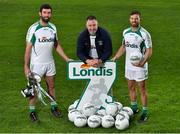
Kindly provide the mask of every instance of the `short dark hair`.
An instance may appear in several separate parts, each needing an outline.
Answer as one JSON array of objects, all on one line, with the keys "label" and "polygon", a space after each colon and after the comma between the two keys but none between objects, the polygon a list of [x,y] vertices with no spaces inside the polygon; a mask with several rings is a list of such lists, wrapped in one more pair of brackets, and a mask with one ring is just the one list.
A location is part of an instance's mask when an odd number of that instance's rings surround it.
[{"label": "short dark hair", "polygon": [[95,16],[94,15],[90,15],[85,19],[88,20],[97,20]]},{"label": "short dark hair", "polygon": [[43,9],[51,9],[52,12],[52,7],[48,4],[42,4],[40,7],[39,11],[42,12]]},{"label": "short dark hair", "polygon": [[139,14],[137,15],[141,16],[141,13],[139,11],[135,10],[133,10],[130,14],[130,16],[135,14]]}]

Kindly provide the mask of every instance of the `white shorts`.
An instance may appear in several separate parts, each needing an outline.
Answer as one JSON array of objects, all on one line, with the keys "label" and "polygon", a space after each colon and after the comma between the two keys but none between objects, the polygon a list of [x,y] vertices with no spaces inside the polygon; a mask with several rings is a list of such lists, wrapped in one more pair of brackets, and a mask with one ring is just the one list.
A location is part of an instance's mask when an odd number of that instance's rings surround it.
[{"label": "white shorts", "polygon": [[54,76],[56,73],[55,63],[53,61],[52,63],[44,64],[31,64],[30,66],[30,70],[35,73],[41,76],[41,77],[44,76]]},{"label": "white shorts", "polygon": [[125,70],[125,77],[129,80],[134,80],[138,82],[145,80],[148,78],[148,71],[146,70],[137,71],[131,70]]}]

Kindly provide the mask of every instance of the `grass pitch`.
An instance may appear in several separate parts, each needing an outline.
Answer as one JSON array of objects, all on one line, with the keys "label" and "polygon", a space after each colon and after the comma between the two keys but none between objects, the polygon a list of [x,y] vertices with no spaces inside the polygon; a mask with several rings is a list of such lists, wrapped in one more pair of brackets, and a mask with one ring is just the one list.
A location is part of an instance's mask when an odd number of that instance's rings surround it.
[{"label": "grass pitch", "polygon": [[[87,133],[91,132],[96,133],[101,132],[105,133],[132,132],[180,132],[180,102],[179,98],[180,94],[180,71],[179,67],[180,51],[179,46],[180,38],[180,21],[179,17],[180,11],[180,4],[179,0],[145,0],[136,0],[132,1],[120,0],[99,0],[95,1],[89,0],[83,1],[85,0],[52,0],[49,2],[53,8],[52,22],[57,25],[59,39],[66,53],[72,58],[77,60],[76,51],[76,41],[79,33],[84,29],[86,16],[93,14],[97,16],[100,26],[101,26],[108,30],[111,35],[113,43],[113,53],[114,55],[120,45],[122,37],[122,31],[129,26],[128,18],[131,10],[136,9],[142,12],[142,26],[146,28],[151,34],[153,42],[153,55],[149,64],[149,78],[147,83],[149,104],[149,113],[150,117],[147,123],[140,125],[137,122],[138,115],[131,120],[129,128],[123,131],[118,131],[115,127],[108,129],[101,128],[93,129],[87,127],[81,128],[76,128],[72,123],[68,121],[67,114],[67,109],[69,105],[81,95],[86,84],[86,81],[67,80],[66,64],[56,53],[54,54],[56,62],[57,71],[56,82],[56,94],[58,103],[62,110],[64,117],[61,119],[57,119],[52,116],[50,112],[50,106],[45,107],[38,103],[37,106],[38,113],[41,123],[39,124],[32,124],[29,120],[28,106],[27,105],[28,101],[21,96],[20,91],[25,86],[26,82],[23,71],[23,60],[25,45],[25,37],[28,27],[33,23],[39,19],[38,14],[39,6],[48,1],[42,0],[31,1],[21,0],[12,1],[10,0],[0,0],[0,48],[0,121],[0,132],[10,132],[8,133],[21,132],[25,133],[32,132],[74,132],[72,133],[80,132]],[[113,86],[114,97],[125,105],[129,105],[129,99],[126,81],[124,77],[124,60],[122,57],[118,62],[118,76]]]}]

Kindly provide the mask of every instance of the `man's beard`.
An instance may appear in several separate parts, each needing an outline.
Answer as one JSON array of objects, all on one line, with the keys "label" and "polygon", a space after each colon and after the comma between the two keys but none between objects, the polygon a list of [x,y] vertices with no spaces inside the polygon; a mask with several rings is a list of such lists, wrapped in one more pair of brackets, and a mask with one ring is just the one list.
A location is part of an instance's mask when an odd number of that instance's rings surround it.
[{"label": "man's beard", "polygon": [[93,36],[97,34],[95,33],[98,31],[92,31],[88,33]]},{"label": "man's beard", "polygon": [[131,24],[132,27],[139,27],[139,23],[134,23],[136,24]]},{"label": "man's beard", "polygon": [[49,17],[46,18],[41,16],[42,21],[46,23],[47,23],[51,20],[50,19]]}]

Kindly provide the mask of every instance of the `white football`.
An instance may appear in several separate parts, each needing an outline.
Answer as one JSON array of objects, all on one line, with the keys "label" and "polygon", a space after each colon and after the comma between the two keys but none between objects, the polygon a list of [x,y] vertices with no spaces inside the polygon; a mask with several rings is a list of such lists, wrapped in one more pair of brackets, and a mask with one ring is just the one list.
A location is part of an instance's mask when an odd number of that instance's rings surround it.
[{"label": "white football", "polygon": [[75,109],[74,109],[68,112],[68,119],[72,122],[74,122],[74,120],[77,115],[81,115],[82,114],[79,110]]},{"label": "white football", "polygon": [[105,116],[106,114],[106,110],[105,109],[101,109],[97,111],[96,114],[101,116]]},{"label": "white football", "polygon": [[95,115],[97,115],[102,121],[102,119],[104,116],[105,115],[101,115],[96,113]]},{"label": "white football", "polygon": [[113,117],[117,114],[118,110],[118,108],[116,104],[114,103],[110,103],[106,105],[106,114],[109,115],[113,116]]},{"label": "white football", "polygon": [[74,125],[77,127],[83,127],[87,124],[87,120],[86,116],[81,114],[82,115],[77,115],[74,120]]},{"label": "white football", "polygon": [[128,112],[126,113],[130,116],[128,117],[131,117],[133,116],[133,112],[131,108],[129,107],[124,107],[123,106],[122,111]]},{"label": "white football", "polygon": [[68,112],[74,109],[75,109],[75,108],[74,104],[71,104],[68,108]]},{"label": "white football", "polygon": [[75,109],[78,103],[79,103],[79,99],[78,99],[74,101],[74,104],[73,102]]},{"label": "white football", "polygon": [[127,112],[125,111],[121,111],[123,110],[119,111],[117,115],[119,114],[123,114],[125,117],[126,118],[129,120],[129,116]]},{"label": "white football", "polygon": [[102,127],[107,128],[109,128],[113,126],[115,122],[114,118],[110,115],[104,115],[106,116],[102,117],[102,124],[101,122]]},{"label": "white football", "polygon": [[118,119],[124,118],[126,116],[124,114],[120,113],[117,114],[115,119],[117,120]]},{"label": "white football", "polygon": [[119,112],[123,107],[123,105],[119,102],[114,102],[117,106]]},{"label": "white football", "polygon": [[142,59],[142,57],[143,57],[141,52],[137,51],[133,51],[135,52],[130,53],[130,62],[134,64],[135,64],[139,63]]},{"label": "white football", "polygon": [[93,115],[89,117],[88,120],[88,126],[91,128],[96,128],[100,126],[101,122],[101,121],[100,117],[96,115]]},{"label": "white football", "polygon": [[123,130],[129,127],[129,120],[128,119],[124,117],[125,118],[118,118],[115,122],[115,127],[119,130]]},{"label": "white football", "polygon": [[87,103],[83,106],[82,110],[83,114],[88,117],[95,114],[97,110],[97,108],[93,105],[89,103]]}]

